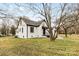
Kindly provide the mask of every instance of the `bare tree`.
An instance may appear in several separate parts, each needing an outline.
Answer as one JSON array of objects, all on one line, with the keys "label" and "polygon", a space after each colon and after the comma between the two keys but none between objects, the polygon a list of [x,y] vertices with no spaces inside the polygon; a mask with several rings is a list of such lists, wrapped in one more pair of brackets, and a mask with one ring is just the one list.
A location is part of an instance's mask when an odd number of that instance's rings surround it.
[{"label": "bare tree", "polygon": [[67,38],[67,32],[69,31],[66,31],[70,28],[75,26],[75,22],[74,15],[73,16],[74,10],[72,5],[74,4],[68,4],[64,3],[66,4],[60,4],[60,15],[56,22],[57,22],[58,28],[58,30],[61,26],[64,30],[65,35]]},{"label": "bare tree", "polygon": [[[53,29],[55,28],[52,28],[52,26],[51,26],[51,21],[52,21],[52,4],[48,4],[48,3],[41,3],[41,4],[30,4],[30,7],[31,9],[34,13],[39,14],[41,17],[45,19],[45,22],[48,28],[48,31],[50,36],[50,40],[52,41],[52,40],[55,40],[57,38],[57,32],[55,31]],[[53,31],[52,31],[53,30]]]},{"label": "bare tree", "polygon": [[66,18],[68,19],[65,19],[64,23],[63,21],[61,27],[63,27],[65,35],[65,37],[67,37],[68,29],[75,26],[75,18],[74,20],[73,16],[70,15]]},{"label": "bare tree", "polygon": [[[8,35],[10,34],[10,30],[12,23],[11,22],[15,21],[15,22],[19,19],[16,19],[16,15],[15,14],[17,13],[14,14],[8,10],[10,10],[10,8],[6,9],[8,8],[2,9],[4,8],[0,8],[0,18],[3,22],[2,26],[2,30],[4,27],[4,24],[6,29],[3,30],[0,31],[4,32],[4,30],[7,32],[5,32],[7,36]],[[3,5],[6,7],[10,6],[12,4],[8,4],[4,3]],[[16,10],[17,9],[19,13],[19,8],[14,9]],[[13,12],[14,12],[14,11],[13,10]],[[6,24],[6,25],[5,26],[5,24]]]},{"label": "bare tree", "polygon": [[[55,18],[56,22],[56,25],[53,29],[51,25],[52,22],[51,22],[53,19],[53,14],[52,16],[53,12],[52,14],[53,8],[52,7],[53,5],[49,3],[50,4],[46,3],[42,3],[40,4],[29,4],[31,9],[34,13],[38,14],[42,17],[41,18],[45,19],[46,24],[48,28],[49,36],[50,34],[50,39],[51,41],[56,39],[58,34],[58,31],[61,26],[62,23],[66,21],[64,20],[67,20],[68,17],[66,17],[72,13],[72,12],[71,8],[69,7],[71,7],[70,4],[65,4],[67,3],[62,4],[58,4],[60,5],[59,9],[60,7],[59,14],[59,19],[56,15],[56,20]],[[68,29],[70,26],[67,27]],[[67,33],[66,29],[65,32]],[[63,24],[65,25],[65,23]],[[54,29],[55,29],[55,30],[54,31]],[[66,27],[65,27],[65,28],[66,28]]]},{"label": "bare tree", "polygon": [[7,35],[6,34],[6,29],[7,31],[6,24],[4,23],[2,23],[2,27],[0,31],[3,36]]},{"label": "bare tree", "polygon": [[[79,6],[78,8],[79,4],[72,4],[71,9],[70,7],[70,11],[72,8],[72,10],[71,14],[67,17],[69,21],[68,20],[65,24],[67,23],[66,27],[63,23],[63,27],[65,27],[66,32],[65,36],[67,37],[67,33],[68,31],[66,30],[70,28],[71,30],[73,26],[75,34],[79,33],[78,32],[79,25],[78,27],[79,23]],[[69,25],[68,26],[68,24],[69,24]]]}]

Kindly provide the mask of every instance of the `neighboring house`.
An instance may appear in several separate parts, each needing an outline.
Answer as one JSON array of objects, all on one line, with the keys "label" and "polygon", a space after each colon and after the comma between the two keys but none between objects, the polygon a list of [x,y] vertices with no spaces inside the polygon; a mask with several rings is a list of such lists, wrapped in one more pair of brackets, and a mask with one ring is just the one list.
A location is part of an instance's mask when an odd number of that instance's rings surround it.
[{"label": "neighboring house", "polygon": [[45,36],[49,34],[48,33],[46,29],[47,28],[46,24],[44,20],[38,21],[33,21],[25,17],[21,17],[19,21],[19,23],[16,30],[16,36],[20,38],[28,38],[41,37],[47,37]]}]

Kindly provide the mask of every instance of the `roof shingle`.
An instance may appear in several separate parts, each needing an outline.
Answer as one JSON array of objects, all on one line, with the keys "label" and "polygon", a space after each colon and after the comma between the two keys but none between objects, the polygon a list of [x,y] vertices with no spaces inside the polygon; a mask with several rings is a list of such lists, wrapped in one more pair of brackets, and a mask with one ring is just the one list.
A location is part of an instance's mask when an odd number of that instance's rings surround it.
[{"label": "roof shingle", "polygon": [[27,24],[25,25],[37,26],[37,27],[45,20],[37,21],[33,21],[26,17],[20,17],[20,20],[22,20]]}]

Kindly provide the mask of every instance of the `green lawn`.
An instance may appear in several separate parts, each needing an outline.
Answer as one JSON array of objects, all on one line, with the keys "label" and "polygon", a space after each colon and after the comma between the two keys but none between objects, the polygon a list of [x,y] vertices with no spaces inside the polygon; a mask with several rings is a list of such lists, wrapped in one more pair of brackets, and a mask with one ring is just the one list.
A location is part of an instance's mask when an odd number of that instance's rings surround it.
[{"label": "green lawn", "polygon": [[79,55],[79,39],[78,41],[79,37],[77,36],[72,36],[74,35],[70,36],[67,38],[62,39],[64,40],[58,39],[54,42],[50,42],[48,38],[37,38],[27,39],[23,39],[11,37],[0,37],[0,55],[2,55],[7,56],[5,55],[14,56],[23,56],[21,55],[25,56],[29,56],[27,55],[34,56],[67,56],[72,55],[70,56],[74,55],[72,56],[77,55]]}]

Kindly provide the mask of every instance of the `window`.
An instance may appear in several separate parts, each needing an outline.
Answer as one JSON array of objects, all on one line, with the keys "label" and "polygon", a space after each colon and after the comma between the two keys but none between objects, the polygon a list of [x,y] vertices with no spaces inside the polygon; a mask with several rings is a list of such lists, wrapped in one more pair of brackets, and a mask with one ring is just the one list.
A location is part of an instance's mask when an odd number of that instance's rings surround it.
[{"label": "window", "polygon": [[23,32],[23,26],[22,28],[22,34]]},{"label": "window", "polygon": [[34,31],[34,27],[30,27],[30,32],[33,33]]}]

